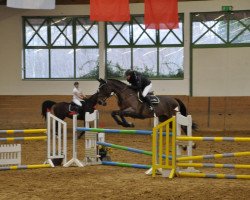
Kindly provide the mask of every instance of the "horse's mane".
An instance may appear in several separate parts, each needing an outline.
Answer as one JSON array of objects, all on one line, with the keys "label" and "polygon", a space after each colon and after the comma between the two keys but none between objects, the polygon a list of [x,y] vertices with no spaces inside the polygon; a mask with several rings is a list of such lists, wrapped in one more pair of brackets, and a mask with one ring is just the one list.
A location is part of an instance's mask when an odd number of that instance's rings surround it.
[{"label": "horse's mane", "polygon": [[121,85],[125,87],[125,86],[129,86],[127,84],[119,80],[115,79],[107,79],[107,80],[117,83],[119,85]]}]

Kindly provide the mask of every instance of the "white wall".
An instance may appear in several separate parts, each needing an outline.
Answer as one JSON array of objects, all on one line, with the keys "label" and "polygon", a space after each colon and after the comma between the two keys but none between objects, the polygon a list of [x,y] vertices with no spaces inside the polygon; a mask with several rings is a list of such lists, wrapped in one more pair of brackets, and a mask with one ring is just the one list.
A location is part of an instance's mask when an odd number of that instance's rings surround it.
[{"label": "white wall", "polygon": [[196,49],[194,50],[193,63],[194,79],[193,77],[194,84],[193,91],[195,96],[250,96],[250,61],[249,57],[250,53],[250,48],[224,48]]},{"label": "white wall", "polygon": [[[0,6],[0,95],[66,95],[71,94],[73,81],[61,81],[57,80],[53,81],[45,81],[41,80],[34,81],[21,79],[22,75],[21,69],[22,63],[22,16],[41,16],[64,15],[89,15],[89,5],[76,5],[74,6],[57,6],[55,10],[48,11],[44,10],[27,10],[11,9],[4,6]],[[189,95],[190,87],[189,88],[190,78],[189,67],[190,51],[189,41],[190,39],[190,21],[189,17],[190,12],[195,12],[220,11],[222,5],[232,5],[235,10],[246,10],[250,9],[250,0],[212,0],[214,1],[203,2],[205,1],[183,2],[179,2],[179,12],[185,14],[185,23],[184,32],[185,36],[184,59],[184,68],[185,76],[184,80],[158,80],[153,81],[155,94],[180,95]],[[81,85],[86,94],[93,94],[96,90],[98,86],[98,81],[81,81]],[[131,4],[130,6],[132,14],[142,14],[144,9],[144,4]],[[101,63],[100,74],[102,78],[104,75],[104,50],[102,50],[100,55]],[[244,93],[250,95],[249,90]],[[100,46],[104,46],[102,40]],[[203,57],[199,57],[200,61],[202,61]],[[103,35],[99,38],[103,40]],[[242,48],[240,51],[244,51]],[[240,91],[238,94],[241,95]]]}]

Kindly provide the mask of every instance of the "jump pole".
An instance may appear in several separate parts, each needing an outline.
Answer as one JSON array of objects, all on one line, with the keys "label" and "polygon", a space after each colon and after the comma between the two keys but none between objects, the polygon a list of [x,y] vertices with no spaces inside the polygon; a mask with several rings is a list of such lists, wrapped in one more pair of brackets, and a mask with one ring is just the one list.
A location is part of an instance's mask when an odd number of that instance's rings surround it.
[{"label": "jump pole", "polygon": [[176,139],[180,141],[209,141],[220,142],[224,141],[235,142],[250,142],[250,137],[195,137],[181,136],[177,136]]},{"label": "jump pole", "polygon": [[177,175],[183,177],[188,177],[205,178],[213,178],[230,179],[250,179],[250,175],[238,175],[222,174],[212,174],[200,173],[196,173],[182,172],[178,172]]},{"label": "jump pole", "polygon": [[3,141],[5,142],[20,141],[29,141],[34,140],[32,141],[37,140],[46,140],[47,138],[47,136],[36,136],[34,137],[14,137],[0,138],[0,141],[3,142]]},{"label": "jump pole", "polygon": [[227,153],[219,154],[203,155],[191,156],[183,157],[179,157],[178,156],[177,161],[183,161],[196,160],[211,159],[224,158],[231,157],[235,157],[250,156],[250,152],[236,152],[234,153]]},{"label": "jump pole", "polygon": [[152,131],[150,130],[132,130],[120,129],[122,130],[116,129],[111,129],[95,128],[78,127],[75,129],[78,131],[85,131],[99,133],[97,132],[108,133],[121,134],[125,134],[142,135],[152,135]]},{"label": "jump pole", "polygon": [[[177,166],[182,167],[204,167],[223,168],[235,168],[250,169],[250,165],[243,165],[231,164],[233,165],[227,164],[211,164],[212,165],[211,167],[209,162],[207,166],[205,163],[177,163]],[[188,177],[189,175],[193,177],[199,177],[218,178],[230,178],[228,177],[236,178],[240,178],[245,177],[246,179],[250,179],[250,175],[237,175],[219,174],[208,174],[200,173],[178,172],[179,175]],[[147,169],[151,168],[151,165],[136,164],[130,163],[117,162],[107,161],[102,161],[102,164],[105,165],[117,166],[124,167],[139,168],[143,169]],[[195,175],[198,174],[198,176]]]},{"label": "jump pole", "polygon": [[208,163],[179,163],[178,161],[177,166],[180,167],[196,167],[203,168],[203,167],[210,168],[229,168],[246,169],[250,169],[250,165],[244,164],[224,164]]},{"label": "jump pole", "polygon": [[46,133],[47,131],[47,129],[25,129],[23,130],[0,130],[0,134],[13,134],[18,133],[31,134]]},{"label": "jump pole", "polygon": [[105,165],[117,166],[122,167],[138,168],[143,169],[150,169],[151,167],[151,165],[136,164],[130,163],[117,162],[107,161],[102,161],[102,164]]},{"label": "jump pole", "polygon": [[[150,156],[152,156],[152,152],[150,151],[143,150],[129,147],[115,144],[103,142],[97,142],[98,145],[100,145],[113,148],[122,150],[131,152],[135,153],[142,154]],[[167,156],[163,155],[163,159],[164,158]]]},{"label": "jump pole", "polygon": [[31,169],[44,168],[49,168],[53,167],[49,164],[40,164],[38,165],[24,165],[12,166],[4,167],[0,167],[0,171],[11,170],[27,169]]}]

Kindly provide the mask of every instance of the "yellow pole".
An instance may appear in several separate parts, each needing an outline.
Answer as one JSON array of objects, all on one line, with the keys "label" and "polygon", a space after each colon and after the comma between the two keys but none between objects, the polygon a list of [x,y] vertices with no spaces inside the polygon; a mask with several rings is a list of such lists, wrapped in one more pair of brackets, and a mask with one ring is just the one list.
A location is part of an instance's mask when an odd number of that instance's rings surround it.
[{"label": "yellow pole", "polygon": [[231,168],[250,169],[250,165],[244,164],[224,164],[208,163],[177,163],[177,166],[180,167],[203,167],[220,168]]},{"label": "yellow pole", "polygon": [[14,166],[0,167],[0,171],[9,170],[15,170],[24,169],[28,169],[43,168],[48,168],[53,167],[49,164],[38,164],[36,165],[24,165]]},{"label": "yellow pole", "polygon": [[182,141],[209,141],[220,142],[224,141],[239,142],[250,142],[250,137],[193,137],[183,136],[179,136],[175,139]]},{"label": "yellow pole", "polygon": [[5,133],[8,134],[20,133],[31,134],[42,133],[46,133],[47,131],[47,129],[27,129],[23,130],[6,130]]},{"label": "yellow pole", "polygon": [[156,141],[156,134],[157,130],[155,126],[153,129],[152,140],[152,153],[153,151],[152,158],[152,177],[155,177],[156,173],[156,153],[157,155],[156,148],[156,144],[157,146]]},{"label": "yellow pole", "polygon": [[206,178],[218,178],[235,179],[250,179],[250,175],[237,175],[221,174],[213,174],[197,173],[193,173],[183,172],[179,172],[178,175],[184,177],[189,177]]},{"label": "yellow pole", "polygon": [[12,137],[4,138],[0,138],[0,141],[10,142],[13,141],[24,141],[39,140],[46,140],[47,138],[47,136],[38,136],[34,137]]},{"label": "yellow pole", "polygon": [[176,119],[177,118],[173,117],[172,124],[172,169],[170,173],[169,178],[172,178],[170,179],[174,178],[175,174],[176,176]]},{"label": "yellow pole", "polygon": [[182,157],[177,158],[177,161],[181,161],[198,160],[209,159],[220,158],[233,157],[250,156],[250,152],[236,152],[234,153],[229,153],[219,154],[203,155],[194,156]]}]

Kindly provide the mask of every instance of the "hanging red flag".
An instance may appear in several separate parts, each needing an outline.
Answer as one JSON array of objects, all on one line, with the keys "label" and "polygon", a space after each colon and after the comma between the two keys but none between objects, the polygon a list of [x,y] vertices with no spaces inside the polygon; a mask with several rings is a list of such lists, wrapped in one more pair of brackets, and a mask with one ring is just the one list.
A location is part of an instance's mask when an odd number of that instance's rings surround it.
[{"label": "hanging red flag", "polygon": [[150,29],[174,29],[179,27],[178,24],[178,1],[176,0],[145,0],[144,18],[145,24]]},{"label": "hanging red flag", "polygon": [[90,20],[95,21],[108,21],[117,22],[130,21],[130,15],[129,4],[129,0],[90,0]]}]

